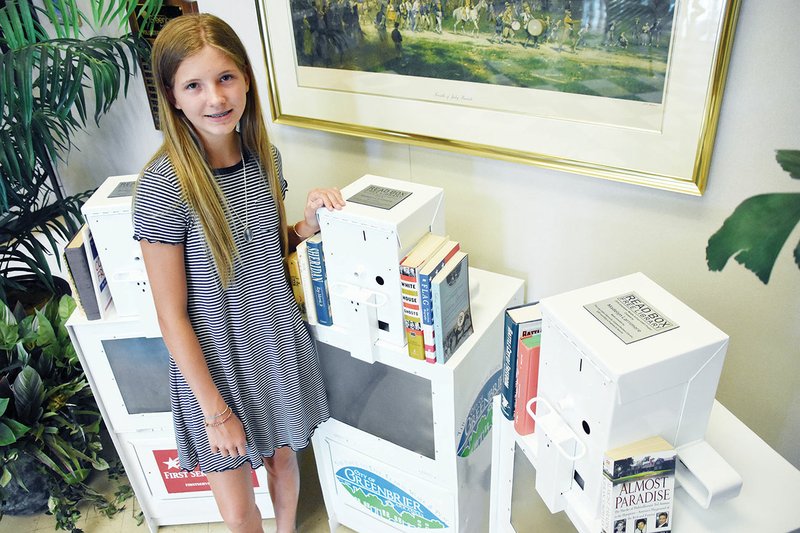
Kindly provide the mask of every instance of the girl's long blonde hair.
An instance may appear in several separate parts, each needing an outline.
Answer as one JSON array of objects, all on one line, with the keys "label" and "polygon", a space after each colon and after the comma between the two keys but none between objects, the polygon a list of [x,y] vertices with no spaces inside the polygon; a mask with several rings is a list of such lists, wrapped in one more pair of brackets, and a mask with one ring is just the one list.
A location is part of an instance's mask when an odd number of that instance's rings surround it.
[{"label": "girl's long blonde hair", "polygon": [[284,205],[277,170],[274,164],[252,69],[244,46],[232,28],[218,17],[208,14],[189,14],[174,19],[167,23],[156,38],[152,50],[152,68],[157,90],[160,123],[163,134],[163,143],[148,165],[163,155],[168,157],[177,175],[183,198],[198,217],[223,286],[227,286],[231,279],[237,250],[226,215],[228,205],[213,176],[202,145],[191,124],[180,110],[175,108],[169,96],[176,72],[183,60],[199,52],[206,46],[214,47],[229,57],[250,80],[245,109],[240,121],[240,133],[243,146],[256,156],[267,179],[280,219],[281,239],[284,256],[286,254],[287,240]]}]

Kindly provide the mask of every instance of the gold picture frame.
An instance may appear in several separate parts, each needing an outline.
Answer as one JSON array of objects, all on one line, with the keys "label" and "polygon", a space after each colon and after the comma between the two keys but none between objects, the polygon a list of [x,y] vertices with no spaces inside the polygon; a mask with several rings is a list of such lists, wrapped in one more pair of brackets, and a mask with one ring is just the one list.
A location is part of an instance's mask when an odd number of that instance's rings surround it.
[{"label": "gold picture frame", "polygon": [[[405,2],[398,0],[256,0],[269,80],[271,116],[278,123],[499,159],[699,196],[705,189],[740,0],[654,0],[645,9],[638,0],[620,0],[615,11],[605,8],[603,13],[582,11],[586,3],[567,0],[514,0],[502,3],[490,0],[449,0],[443,9],[439,0]],[[476,11],[475,32],[448,26],[466,10]],[[525,82],[510,80],[519,65],[531,63]],[[423,51],[432,50],[440,64],[427,71]],[[396,24],[401,36],[389,38],[388,28]],[[423,25],[419,5],[427,6],[427,21]],[[359,21],[360,35],[351,32],[354,18]],[[387,14],[388,5],[398,5],[392,20]],[[461,66],[459,50],[469,50]],[[416,6],[416,19],[412,21],[410,6]],[[479,79],[487,69],[494,71],[485,79]],[[441,18],[431,12],[442,10]]]}]

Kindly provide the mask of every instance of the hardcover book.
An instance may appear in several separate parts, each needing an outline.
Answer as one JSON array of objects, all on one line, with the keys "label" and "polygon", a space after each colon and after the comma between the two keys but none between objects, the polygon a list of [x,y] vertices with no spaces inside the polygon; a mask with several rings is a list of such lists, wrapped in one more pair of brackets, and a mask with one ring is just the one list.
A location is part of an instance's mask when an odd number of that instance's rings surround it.
[{"label": "hardcover book", "polygon": [[502,414],[509,420],[514,420],[516,380],[517,368],[517,356],[519,344],[519,340],[541,332],[541,312],[538,301],[509,308],[505,311],[504,327],[503,362],[501,380],[501,392],[500,397]]},{"label": "hardcover book", "polygon": [[436,350],[434,336],[433,313],[431,287],[431,280],[445,265],[448,260],[461,248],[457,241],[447,240],[429,259],[419,270],[419,285],[421,312],[421,323],[423,340],[426,362],[436,362]]},{"label": "hardcover book", "polygon": [[323,244],[321,234],[318,233],[306,239],[307,247],[307,254],[313,292],[313,300],[317,317],[318,324],[328,326],[333,324],[330,308],[330,303],[324,259],[323,250]]},{"label": "hardcover book", "polygon": [[78,302],[81,306],[88,320],[94,320],[102,318],[100,312],[88,261],[87,253],[84,247],[84,230],[82,226],[76,233],[67,245],[64,252],[66,262]]},{"label": "hardcover book", "polygon": [[[537,396],[540,353],[541,331],[530,336],[520,339],[518,349],[517,362],[516,392],[514,418],[514,428],[519,435],[528,435],[534,432],[535,423],[527,411],[526,407],[529,400]],[[536,412],[535,403],[532,410]]]},{"label": "hardcover book", "polygon": [[644,533],[666,532],[671,530],[673,503],[675,483],[675,471],[676,453],[673,447],[663,438],[656,436],[608,451],[604,455],[601,504],[601,525],[603,533]]},{"label": "hardcover book", "polygon": [[434,337],[436,345],[437,363],[446,363],[469,336],[473,331],[470,301],[469,288],[468,255],[462,251],[458,251],[433,278],[431,282],[434,329]]},{"label": "hardcover book", "polygon": [[404,323],[409,356],[416,359],[425,360],[425,353],[422,329],[421,304],[419,285],[419,269],[446,241],[445,237],[428,233],[414,246],[409,254],[401,260],[399,267]]},{"label": "hardcover book", "polygon": [[314,300],[314,295],[309,266],[307,251],[307,242],[304,240],[297,244],[296,250],[298,261],[298,267],[300,272],[301,286],[303,291],[304,299],[306,303],[306,319],[309,325],[317,325],[317,321]]},{"label": "hardcover book", "polygon": [[298,255],[296,252],[292,252],[287,258],[289,274],[289,279],[294,297],[304,319],[307,319],[306,305],[302,285],[301,275],[299,268]]}]

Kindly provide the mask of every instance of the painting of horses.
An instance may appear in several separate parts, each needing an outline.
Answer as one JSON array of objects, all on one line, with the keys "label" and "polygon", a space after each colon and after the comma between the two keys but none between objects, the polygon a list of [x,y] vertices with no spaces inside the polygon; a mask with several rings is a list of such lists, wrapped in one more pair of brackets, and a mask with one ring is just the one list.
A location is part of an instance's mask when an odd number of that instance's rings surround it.
[{"label": "painting of horses", "polygon": [[370,73],[389,73],[397,75],[550,91],[656,104],[664,102],[677,0],[289,0],[297,66]]},{"label": "painting of horses", "polygon": [[690,194],[703,194],[741,0],[256,0],[267,70],[271,117],[275,123],[422,146],[506,160]]}]

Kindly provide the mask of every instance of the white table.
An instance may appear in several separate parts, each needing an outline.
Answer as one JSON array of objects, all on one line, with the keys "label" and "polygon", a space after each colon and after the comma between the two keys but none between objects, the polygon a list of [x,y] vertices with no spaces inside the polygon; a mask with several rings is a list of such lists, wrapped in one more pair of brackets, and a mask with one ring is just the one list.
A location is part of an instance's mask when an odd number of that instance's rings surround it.
[{"label": "white table", "polygon": [[[680,533],[706,532],[745,533],[783,533],[800,529],[800,471],[771,448],[721,404],[715,400],[712,410],[706,437],[708,443],[741,475],[743,482],[741,493],[737,498],[703,509],[680,487],[675,494],[673,531]],[[564,512],[550,514],[534,488],[535,471],[529,462],[535,462],[535,450],[530,446],[530,439],[518,436],[513,428],[513,423],[505,419],[500,412],[498,397],[494,406],[492,487],[491,496],[491,532],[496,533],[511,533],[576,531]]]}]

